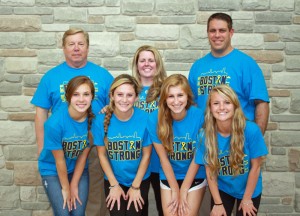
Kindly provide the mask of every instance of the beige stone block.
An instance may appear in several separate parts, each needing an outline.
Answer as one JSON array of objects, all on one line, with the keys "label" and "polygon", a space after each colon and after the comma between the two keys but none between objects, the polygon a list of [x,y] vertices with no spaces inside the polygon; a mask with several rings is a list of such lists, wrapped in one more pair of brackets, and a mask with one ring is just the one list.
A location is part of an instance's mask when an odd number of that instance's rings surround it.
[{"label": "beige stone block", "polygon": [[29,186],[36,186],[41,184],[40,175],[38,171],[37,162],[23,162],[21,163],[16,163],[14,166],[14,181],[16,185]]},{"label": "beige stone block", "polygon": [[254,51],[244,51],[248,54],[254,58],[257,62],[264,63],[272,64],[282,62],[284,61],[284,57],[282,52],[280,51],[275,51],[261,50],[258,50]]},{"label": "beige stone block", "polygon": [[159,24],[160,22],[160,18],[155,16],[140,16],[136,17],[136,23],[139,24]]},{"label": "beige stone block", "polygon": [[178,49],[179,47],[178,42],[155,42],[154,45],[157,49],[163,50],[174,49]]},{"label": "beige stone block", "polygon": [[0,31],[3,32],[35,32],[40,31],[41,27],[41,22],[39,16],[31,15],[33,16],[22,16],[24,15],[18,16],[10,16],[2,15],[4,16],[0,16]]},{"label": "beige stone block", "polygon": [[271,33],[266,33],[268,34],[264,34],[264,41],[267,42],[278,42],[280,38],[281,37],[277,34]]},{"label": "beige stone block", "polygon": [[35,110],[35,107],[30,102],[32,98],[33,97],[27,96],[4,96],[0,98],[0,101],[1,107],[4,111],[9,112],[30,112]]},{"label": "beige stone block", "polygon": [[37,56],[36,50],[24,49],[0,49],[0,57],[33,57]]},{"label": "beige stone block", "polygon": [[8,117],[9,120],[14,121],[34,121],[35,117],[35,113],[10,113]]},{"label": "beige stone block", "polygon": [[88,16],[88,23],[93,24],[103,24],[105,20],[104,16],[98,15],[92,15]]},{"label": "beige stone block", "polygon": [[288,97],[290,96],[290,92],[289,90],[275,89],[270,89],[268,90],[269,96],[270,97]]},{"label": "beige stone block", "polygon": [[120,41],[131,41],[135,40],[135,34],[133,33],[120,33],[120,37],[119,35],[120,39]]},{"label": "beige stone block", "polygon": [[293,23],[296,24],[300,24],[300,16],[295,16],[293,19]]},{"label": "beige stone block", "polygon": [[23,88],[23,94],[26,96],[33,96],[36,90],[36,88]]},{"label": "beige stone block", "polygon": [[27,186],[21,186],[20,189],[20,197],[21,201],[24,201],[31,202],[35,201],[37,197],[36,188],[37,187]]},{"label": "beige stone block", "polygon": [[291,150],[290,148],[289,155],[289,165],[290,171],[294,171],[299,172],[300,170],[300,149],[298,148],[299,149],[292,148]]},{"label": "beige stone block", "polygon": [[268,131],[273,130],[277,130],[278,128],[278,124],[274,122],[269,122],[267,126],[267,129]]}]

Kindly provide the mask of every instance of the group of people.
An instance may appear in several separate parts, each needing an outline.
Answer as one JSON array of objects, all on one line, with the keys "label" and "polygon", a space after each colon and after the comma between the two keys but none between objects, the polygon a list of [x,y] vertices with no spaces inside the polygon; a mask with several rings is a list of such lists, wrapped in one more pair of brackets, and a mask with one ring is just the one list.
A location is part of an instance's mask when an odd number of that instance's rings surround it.
[{"label": "group of people", "polygon": [[81,29],[72,28],[65,32],[63,39],[64,62],[47,72],[42,79],[31,102],[36,106],[35,126],[38,146],[38,165],[43,185],[55,215],[62,216],[106,215],[108,209],[110,216],[148,216],[148,195],[150,183],[154,191],[157,210],[157,215],[197,216],[208,185],[211,196],[211,206],[207,206],[209,214],[213,216],[231,215],[236,201],[236,215],[256,215],[259,207],[262,191],[262,183],[260,166],[268,152],[263,136],[267,126],[269,110],[267,89],[262,72],[254,60],[242,52],[232,47],[231,38],[234,32],[231,17],[224,13],[215,13],[208,19],[207,32],[212,51],[194,63],[187,78],[179,73],[167,76],[161,55],[155,47],[145,45],[138,48],[133,58],[132,67],[132,75],[123,74],[114,78],[107,70],[87,60],[89,45],[89,35]]}]

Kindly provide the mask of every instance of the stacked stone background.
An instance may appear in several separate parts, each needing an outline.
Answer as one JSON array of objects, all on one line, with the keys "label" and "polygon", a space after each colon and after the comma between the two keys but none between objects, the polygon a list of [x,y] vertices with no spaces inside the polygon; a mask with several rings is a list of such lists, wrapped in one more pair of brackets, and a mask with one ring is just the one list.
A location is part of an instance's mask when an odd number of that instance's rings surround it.
[{"label": "stacked stone background", "polygon": [[64,31],[71,27],[81,27],[90,33],[90,46],[89,59],[105,67],[115,76],[122,73],[131,73],[131,61],[134,53],[140,45],[149,44],[158,48],[162,54],[168,74],[179,73],[187,75],[192,63],[210,50],[206,34],[206,23],[208,16],[217,11],[226,12],[232,16],[234,23],[233,45],[255,58],[263,71],[270,95],[270,117],[265,139],[270,152],[263,167],[263,175],[264,189],[259,216],[300,215],[300,61],[300,0],[158,0],[0,0],[0,216],[42,216],[52,215],[49,203],[42,187],[37,169],[37,159],[34,126],[34,116],[35,108],[29,103],[41,78],[47,70],[64,60],[61,48],[61,38]]}]

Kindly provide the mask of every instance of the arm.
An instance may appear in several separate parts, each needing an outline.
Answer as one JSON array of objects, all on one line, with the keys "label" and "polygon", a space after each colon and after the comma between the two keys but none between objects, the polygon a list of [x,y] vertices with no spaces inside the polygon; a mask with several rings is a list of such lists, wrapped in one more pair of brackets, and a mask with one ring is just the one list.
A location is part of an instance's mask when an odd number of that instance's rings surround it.
[{"label": "arm", "polygon": [[100,162],[102,168],[107,177],[109,182],[111,186],[109,194],[106,199],[107,205],[107,207],[111,210],[113,209],[115,202],[117,200],[118,210],[120,210],[120,198],[122,195],[124,199],[126,198],[123,189],[117,184],[119,184],[114,174],[112,169],[108,157],[107,159],[106,147],[104,146],[97,146],[97,149]]},{"label": "arm", "polygon": [[258,158],[251,159],[251,168],[249,174],[245,191],[243,198],[239,207],[239,210],[242,209],[244,215],[254,215],[256,214],[257,210],[253,205],[252,199],[252,195],[255,189],[260,173],[260,169],[262,161],[262,158],[260,157]]},{"label": "arm", "polygon": [[172,214],[176,213],[179,203],[179,187],[174,173],[166,151],[162,144],[153,143],[156,151],[157,152],[160,159],[161,165],[165,175],[168,181],[169,185],[171,189],[172,199],[168,206],[170,209]]},{"label": "arm", "polygon": [[[215,204],[220,204],[222,203],[222,199],[221,199],[218,187],[217,179],[216,178],[211,176],[210,168],[207,166],[205,166],[207,179],[210,191]],[[226,216],[226,212],[224,206],[222,205],[214,205],[212,211],[211,210],[211,215],[218,216]]]},{"label": "arm", "polygon": [[152,149],[152,145],[141,148],[143,152],[142,158],[136,175],[132,183],[132,187],[128,190],[126,197],[128,198],[129,197],[128,205],[127,206],[127,210],[129,210],[131,203],[132,202],[133,202],[136,210],[138,212],[139,206],[141,210],[142,208],[142,204],[144,204],[144,201],[142,197],[139,189],[133,189],[136,188],[140,188],[140,185],[147,170],[150,162],[151,153]]},{"label": "arm", "polygon": [[190,164],[190,165],[185,177],[180,189],[180,210],[182,211],[181,214],[183,215],[185,215],[189,212],[187,212],[190,208],[187,201],[188,190],[189,190],[192,183],[199,169],[200,165],[195,163],[193,157],[193,159]]},{"label": "arm", "polygon": [[262,134],[264,134],[267,127],[269,115],[269,103],[268,103],[264,101],[259,100],[255,100],[256,107],[255,112],[255,121],[258,125],[260,128],[262,132]]},{"label": "arm", "polygon": [[90,148],[86,148],[79,156],[77,159],[75,168],[72,179],[70,185],[71,197],[72,207],[73,205],[76,210],[76,199],[82,206],[82,203],[79,196],[78,195],[78,185],[83,172],[85,167],[87,158],[90,150]]},{"label": "arm", "polygon": [[38,149],[38,156],[39,156],[43,148],[44,144],[44,124],[48,117],[48,110],[40,107],[36,107],[35,122],[35,128],[36,138]]},{"label": "arm", "polygon": [[72,209],[71,210],[70,192],[70,188],[68,179],[68,175],[67,170],[66,163],[63,150],[52,150],[53,155],[55,159],[58,175],[62,189],[62,193],[64,201],[63,205],[63,209],[65,209],[66,204],[70,212]]}]

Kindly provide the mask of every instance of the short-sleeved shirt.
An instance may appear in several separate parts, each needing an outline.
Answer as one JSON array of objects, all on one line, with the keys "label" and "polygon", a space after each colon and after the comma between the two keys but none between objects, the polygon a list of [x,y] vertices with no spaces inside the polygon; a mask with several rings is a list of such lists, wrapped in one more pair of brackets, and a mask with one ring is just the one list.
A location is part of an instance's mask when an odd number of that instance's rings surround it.
[{"label": "short-sleeved shirt", "polygon": [[[132,117],[126,121],[122,121],[117,118],[114,114],[112,114],[109,125],[107,135],[108,141],[108,145],[106,146],[107,154],[109,160],[114,174],[119,183],[128,187],[130,187],[135,177],[139,167],[142,157],[142,153],[143,147],[146,147],[152,144],[147,131],[146,126],[148,117],[148,113],[145,112],[137,108],[134,108],[134,112]],[[94,139],[94,144],[97,146],[105,146],[104,139],[104,119],[106,115],[102,114],[97,115],[92,124],[92,132]],[[150,175],[150,169],[149,166],[143,179],[147,179]],[[103,177],[108,180],[106,175]]]},{"label": "short-sleeved shirt", "polygon": [[229,85],[236,93],[238,97],[245,115],[248,119],[253,121],[255,118],[255,100],[261,100],[269,103],[269,97],[265,81],[261,70],[255,61],[251,57],[236,49],[233,49],[230,53],[222,57],[215,57],[210,53],[195,62],[192,66],[190,70],[188,79],[193,92],[195,101],[199,107],[205,110],[208,95],[214,86],[225,84]]},{"label": "short-sleeved shirt", "polygon": [[[203,111],[195,106],[191,106],[187,111],[186,116],[182,120],[178,121],[173,120],[172,126],[173,130],[174,137],[173,142],[173,152],[167,154],[174,173],[177,180],[181,180],[185,178],[187,172],[191,162],[192,162],[198,141],[197,137],[200,129],[204,121]],[[159,109],[150,114],[147,127],[152,141],[158,144],[162,144],[161,140],[158,137],[157,131],[158,123],[158,115]],[[201,166],[196,174],[195,178],[206,178],[204,166]],[[161,166],[159,172],[161,180],[167,180],[164,172]]]},{"label": "short-sleeved shirt", "polygon": [[43,76],[33,97],[31,103],[39,107],[49,110],[53,113],[59,109],[62,105],[66,103],[65,93],[66,87],[69,81],[76,76],[83,75],[89,77],[94,84],[95,90],[95,97],[92,103],[92,109],[94,113],[98,113],[103,107],[109,103],[109,92],[110,86],[113,80],[112,75],[105,69],[91,62],[87,62],[85,66],[81,68],[73,68],[69,66],[65,61],[63,63],[55,67],[50,70]]},{"label": "short-sleeved shirt", "polygon": [[[55,159],[52,153],[52,150],[63,150],[66,162],[67,172],[70,173],[74,172],[75,167],[78,156],[89,146],[89,142],[87,137],[88,129],[88,123],[87,118],[82,122],[78,122],[71,118],[69,114],[68,109],[61,109],[60,111],[55,113],[51,115],[44,125],[44,146],[38,160],[39,171],[42,176],[52,175],[57,176],[57,172]],[[87,163],[86,166],[87,169]]]},{"label": "short-sleeved shirt", "polygon": [[[246,126],[244,132],[245,139],[244,146],[244,155],[241,173],[235,177],[229,164],[230,148],[230,142],[231,136],[227,137],[222,137],[219,133],[217,134],[218,146],[218,159],[221,167],[220,168],[218,178],[218,186],[220,190],[238,199],[242,199],[245,192],[247,182],[249,174],[251,167],[251,159],[257,158],[268,154],[268,150],[264,140],[263,136],[259,127],[253,122],[247,121]],[[206,150],[205,145],[205,136],[203,132],[203,137],[200,138],[201,142],[199,147],[196,152],[195,162],[199,164],[203,165],[207,164],[205,160],[205,154]],[[262,193],[262,177],[260,172],[258,179],[252,198],[256,197]]]}]

